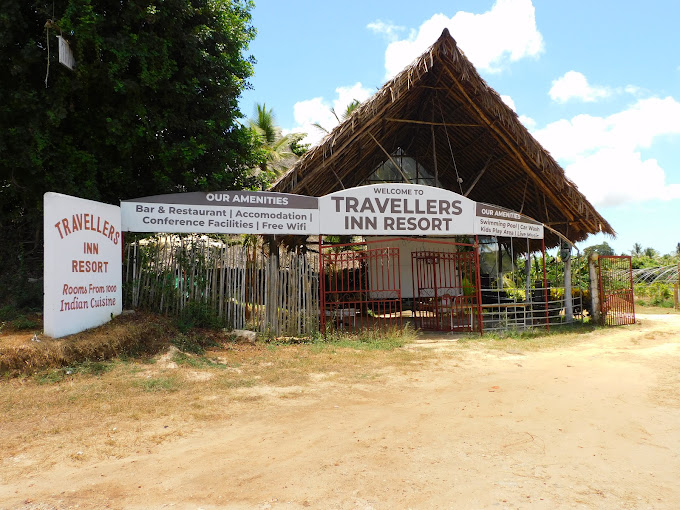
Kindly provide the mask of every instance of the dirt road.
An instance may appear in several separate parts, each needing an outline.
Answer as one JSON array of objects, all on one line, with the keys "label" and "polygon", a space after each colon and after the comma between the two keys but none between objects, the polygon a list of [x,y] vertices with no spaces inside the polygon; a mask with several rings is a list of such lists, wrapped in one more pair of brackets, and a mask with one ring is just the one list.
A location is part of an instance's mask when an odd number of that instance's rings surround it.
[{"label": "dirt road", "polygon": [[[351,385],[336,384],[323,373],[314,374],[305,386],[287,389],[303,396],[285,398],[285,393],[269,392],[267,399],[226,412],[230,417],[145,451],[118,458],[59,463],[43,471],[38,465],[28,477],[0,481],[0,508],[19,509],[123,508],[136,509],[185,508],[304,509],[444,509],[507,508],[680,509],[680,315],[639,316],[640,325],[589,334],[585,341],[563,349],[533,352],[462,348],[453,342],[424,342],[408,348],[437,350],[438,354],[416,369],[396,367],[382,371],[381,376]],[[242,393],[261,392],[263,388],[241,388]],[[0,466],[3,470],[17,459],[5,459]]]}]

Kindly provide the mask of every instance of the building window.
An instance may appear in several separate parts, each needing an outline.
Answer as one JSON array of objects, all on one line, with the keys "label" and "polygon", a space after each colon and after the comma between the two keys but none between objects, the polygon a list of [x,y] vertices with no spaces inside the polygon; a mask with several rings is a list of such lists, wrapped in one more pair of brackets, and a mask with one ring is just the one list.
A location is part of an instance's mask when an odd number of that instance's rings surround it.
[{"label": "building window", "polygon": [[[407,156],[400,147],[392,155],[392,159],[397,163],[412,184],[419,184],[423,185],[436,186],[435,180],[432,174],[423,165],[418,163],[414,158]],[[401,174],[390,159],[380,164],[371,174],[363,184],[390,183],[404,183],[406,182]]]}]

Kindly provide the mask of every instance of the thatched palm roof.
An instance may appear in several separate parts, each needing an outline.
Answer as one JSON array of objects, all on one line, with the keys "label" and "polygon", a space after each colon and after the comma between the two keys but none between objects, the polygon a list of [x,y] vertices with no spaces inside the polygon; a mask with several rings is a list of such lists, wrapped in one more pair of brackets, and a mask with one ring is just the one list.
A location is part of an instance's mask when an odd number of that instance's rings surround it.
[{"label": "thatched palm roof", "polygon": [[[342,189],[360,185],[390,155],[401,149],[438,176],[440,186],[480,202],[496,204],[525,214],[560,232],[574,242],[583,240],[590,234],[601,232],[616,235],[611,226],[567,177],[560,166],[519,121],[517,115],[481,77],[445,28],[437,42],[412,64],[385,85],[282,176],[272,188],[276,191],[320,196]],[[551,247],[558,243],[557,236],[547,233],[546,242]]]}]

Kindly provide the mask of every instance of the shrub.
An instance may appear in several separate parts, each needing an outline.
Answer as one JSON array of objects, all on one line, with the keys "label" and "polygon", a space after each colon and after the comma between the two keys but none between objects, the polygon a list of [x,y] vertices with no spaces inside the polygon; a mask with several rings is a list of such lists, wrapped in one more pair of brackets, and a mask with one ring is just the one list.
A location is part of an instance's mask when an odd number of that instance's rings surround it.
[{"label": "shrub", "polygon": [[202,344],[200,335],[193,333],[179,333],[172,338],[171,343],[181,351],[197,354],[202,354],[205,350]]},{"label": "shrub", "polygon": [[207,303],[195,302],[190,302],[181,312],[177,320],[177,327],[183,334],[194,328],[221,329],[225,327],[226,321],[219,317],[214,309],[210,307]]},{"label": "shrub", "polygon": [[16,330],[23,330],[40,329],[41,327],[40,323],[37,321],[23,315],[21,315],[15,319],[11,321],[11,327]]},{"label": "shrub", "polygon": [[674,307],[673,296],[673,290],[671,284],[656,282],[651,284],[641,283],[634,285],[634,293],[637,299],[636,303],[642,306],[656,306],[670,308]]}]

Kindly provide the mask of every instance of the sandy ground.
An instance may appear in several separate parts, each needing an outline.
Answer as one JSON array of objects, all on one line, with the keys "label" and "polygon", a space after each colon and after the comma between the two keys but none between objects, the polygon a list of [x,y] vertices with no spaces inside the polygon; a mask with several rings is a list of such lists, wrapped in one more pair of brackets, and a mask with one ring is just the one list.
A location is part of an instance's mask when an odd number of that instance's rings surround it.
[{"label": "sandy ground", "polygon": [[0,481],[0,508],[43,510],[82,508],[158,509],[162,508],[337,509],[449,508],[454,509],[497,508],[680,509],[680,315],[640,316],[640,325],[614,329],[574,346],[547,351],[529,352],[462,349],[450,342],[426,340],[408,348],[438,350],[438,356],[416,370],[393,370],[387,376],[366,384],[340,385],[315,376],[302,396],[295,399],[272,398],[252,406],[244,405],[228,419],[142,453],[118,459],[65,463],[36,471],[25,480]]}]

